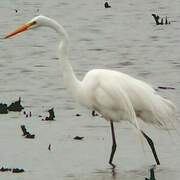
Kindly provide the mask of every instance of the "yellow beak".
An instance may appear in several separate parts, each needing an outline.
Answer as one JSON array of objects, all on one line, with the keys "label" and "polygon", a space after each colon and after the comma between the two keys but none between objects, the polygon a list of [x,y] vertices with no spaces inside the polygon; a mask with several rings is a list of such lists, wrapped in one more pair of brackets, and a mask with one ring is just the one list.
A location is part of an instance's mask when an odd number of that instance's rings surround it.
[{"label": "yellow beak", "polygon": [[14,31],[7,34],[4,38],[5,39],[9,38],[17,34],[27,30],[36,23],[35,20],[34,22],[28,23],[22,25]]}]

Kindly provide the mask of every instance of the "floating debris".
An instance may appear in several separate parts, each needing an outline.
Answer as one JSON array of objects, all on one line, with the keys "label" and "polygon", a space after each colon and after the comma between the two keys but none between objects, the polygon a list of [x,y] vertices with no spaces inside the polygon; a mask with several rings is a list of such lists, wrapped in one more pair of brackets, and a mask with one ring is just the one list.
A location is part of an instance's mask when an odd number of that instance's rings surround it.
[{"label": "floating debris", "polygon": [[98,116],[98,115],[94,109],[92,112],[92,116]]},{"label": "floating debris", "polygon": [[13,173],[21,173],[26,171],[23,169],[16,168],[10,169],[12,168],[7,168],[1,167],[0,172],[5,172],[9,171]]},{"label": "floating debris", "polygon": [[19,112],[23,109],[25,108],[21,105],[21,99],[19,96],[19,100],[12,103],[8,106],[8,110],[11,111]]},{"label": "floating debris", "polygon": [[25,110],[23,113],[25,116],[27,118],[32,116],[32,112],[30,111],[28,114]]},{"label": "floating debris", "polygon": [[30,134],[26,129],[25,125],[21,125],[21,128],[23,132],[23,136],[26,138],[33,139],[35,138],[35,135],[34,134]]},{"label": "floating debris", "polygon": [[0,114],[7,114],[8,112],[8,108],[7,104],[0,103]]},{"label": "floating debris", "polygon": [[78,112],[76,115],[77,116],[81,116]]},{"label": "floating debris", "polygon": [[47,117],[44,119],[41,120],[45,121],[50,121],[54,120],[55,116],[54,112],[54,108],[52,108],[48,110],[49,114],[49,117]]},{"label": "floating debris", "polygon": [[54,112],[54,108],[52,108],[48,110],[49,114],[48,120],[49,119],[50,120],[54,120],[55,116]]},{"label": "floating debris", "polygon": [[165,21],[164,23],[164,18],[160,18],[159,15],[153,14],[151,15],[153,16],[156,23],[156,25],[165,25],[163,24],[167,25],[170,24],[170,20],[169,22],[166,15],[165,20]]},{"label": "floating debris", "polygon": [[12,169],[12,173],[21,173],[26,171],[24,169],[14,168]]},{"label": "floating debris", "polygon": [[2,172],[11,171],[11,170],[12,169],[8,168],[1,167],[0,171]]},{"label": "floating debris", "polygon": [[48,150],[51,151],[51,144],[48,145]]},{"label": "floating debris", "polygon": [[9,111],[19,112],[23,109],[25,108],[21,105],[21,99],[19,96],[19,100],[12,103],[8,106],[7,105],[7,104],[0,103],[0,114],[8,114],[8,110]]},{"label": "floating debris", "polygon": [[19,11],[16,9],[13,10],[17,13]]},{"label": "floating debris", "polygon": [[152,16],[153,16],[157,26],[158,25],[160,24],[159,21],[159,16],[155,14],[152,14]]},{"label": "floating debris", "polygon": [[109,2],[105,2],[104,5],[105,8],[111,8],[111,6],[107,3]]},{"label": "floating debris", "polygon": [[176,88],[172,87],[168,87],[162,86],[158,86],[159,89],[169,89],[174,90]]},{"label": "floating debris", "polygon": [[166,26],[168,24],[170,24],[170,20],[169,22],[166,15],[165,22]]},{"label": "floating debris", "polygon": [[82,140],[84,137],[76,136],[72,139],[78,140]]}]

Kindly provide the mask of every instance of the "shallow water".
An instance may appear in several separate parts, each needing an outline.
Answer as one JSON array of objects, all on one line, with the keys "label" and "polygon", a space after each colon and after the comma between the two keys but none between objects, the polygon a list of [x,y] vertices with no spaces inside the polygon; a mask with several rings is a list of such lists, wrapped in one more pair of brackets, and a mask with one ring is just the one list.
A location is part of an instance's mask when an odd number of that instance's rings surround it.
[{"label": "shallow water", "polygon": [[[145,176],[149,176],[148,170],[154,162],[148,146],[144,142],[144,152],[141,146],[140,142],[128,124],[116,124],[116,133],[118,145],[114,160],[117,167],[114,173],[108,164],[108,160],[111,148],[111,137],[109,124],[100,117],[91,117],[91,112],[76,104],[67,93],[61,80],[60,64],[57,58],[57,38],[55,33],[46,29],[39,29],[35,31],[30,31],[10,40],[0,42],[0,70],[1,74],[0,83],[1,102],[9,103],[21,96],[26,111],[32,111],[33,117],[25,118],[23,114],[15,113],[0,116],[0,166],[25,168],[26,172],[20,175],[9,173],[0,173],[0,179],[4,180],[15,179],[44,179],[91,180],[109,180],[113,179],[134,180],[144,180]],[[161,86],[172,86],[176,90],[159,90],[160,94],[172,100],[177,106],[179,117],[180,95],[180,55],[179,51],[180,39],[180,15],[179,10],[180,4],[179,0],[171,1],[157,1],[151,0],[147,1],[137,0],[133,1],[125,0],[111,2],[112,8],[105,9],[102,1],[85,1],[81,0],[77,1],[68,0],[64,1],[53,0],[49,1],[36,0],[30,1],[0,1],[0,13],[1,35],[8,31],[13,30],[16,26],[25,22],[38,14],[46,15],[56,19],[64,26],[69,34],[72,43],[71,60],[77,76],[81,79],[88,70],[95,68],[108,68],[124,72],[152,84],[154,88]],[[170,136],[166,131],[144,125],[145,129],[154,141],[162,164],[156,171],[156,180],[179,180],[180,174],[179,170],[180,164],[180,138],[173,129]],[[166,26],[156,26],[151,13],[157,13],[161,16],[167,16],[174,22]],[[47,109],[55,107],[56,122],[43,122],[37,115],[47,115]],[[20,124],[25,124],[28,130],[37,135],[34,140],[23,139]],[[77,135],[85,137],[83,141],[76,141],[72,139]],[[48,146],[51,142],[52,150],[48,152]],[[80,113],[81,117],[75,117],[76,113]],[[180,128],[179,122],[176,130]],[[17,14],[14,9],[18,10]]]}]

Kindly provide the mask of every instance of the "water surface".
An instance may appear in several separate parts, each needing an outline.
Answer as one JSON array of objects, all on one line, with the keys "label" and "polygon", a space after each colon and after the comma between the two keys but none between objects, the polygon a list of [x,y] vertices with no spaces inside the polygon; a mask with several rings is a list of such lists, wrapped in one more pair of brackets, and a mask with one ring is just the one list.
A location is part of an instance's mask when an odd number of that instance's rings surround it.
[{"label": "water surface", "polygon": [[[126,180],[144,180],[144,176],[149,176],[148,169],[154,162],[148,146],[144,142],[144,152],[138,139],[130,125],[126,124],[115,124],[118,146],[114,161],[117,166],[115,173],[109,166],[108,162],[111,146],[111,137],[109,124],[100,117],[91,117],[91,112],[76,104],[65,90],[61,77],[60,66],[57,51],[58,39],[55,32],[43,28],[36,31],[30,31],[10,40],[0,42],[0,85],[1,101],[9,103],[21,95],[26,111],[32,111],[32,119],[26,119],[23,114],[15,113],[0,116],[0,160],[0,166],[25,168],[26,172],[20,175],[5,173],[0,173],[0,179],[23,179],[30,180],[34,179],[101,180],[121,179]],[[88,70],[95,68],[106,68],[124,72],[149,83],[155,88],[159,86],[172,86],[176,90],[159,90],[160,94],[172,100],[177,106],[178,115],[179,117],[180,95],[180,55],[179,51],[180,43],[180,15],[179,10],[180,4],[179,0],[171,1],[167,0],[161,1],[124,0],[111,2],[112,8],[105,9],[102,1],[93,0],[85,1],[81,0],[77,1],[70,0],[62,1],[57,0],[45,1],[40,0],[32,1],[0,1],[0,13],[1,35],[39,14],[47,15],[55,19],[65,27],[71,39],[71,61],[77,75],[81,79]],[[156,171],[156,180],[179,180],[180,175],[179,171],[180,163],[180,138],[173,129],[170,136],[166,131],[157,129],[144,124],[144,128],[154,141],[162,164]],[[157,13],[161,16],[167,16],[174,22],[166,26],[156,26],[151,13]],[[47,115],[46,109],[55,107],[56,122],[42,122],[38,115]],[[36,134],[36,140],[28,140],[21,137],[20,124],[25,124],[30,131]],[[74,141],[73,137],[77,135],[85,137],[83,141]],[[52,143],[52,151],[48,151],[48,143]],[[76,113],[80,113],[81,117],[75,117]],[[180,126],[177,122],[177,130]],[[17,14],[14,9],[18,10]]]}]

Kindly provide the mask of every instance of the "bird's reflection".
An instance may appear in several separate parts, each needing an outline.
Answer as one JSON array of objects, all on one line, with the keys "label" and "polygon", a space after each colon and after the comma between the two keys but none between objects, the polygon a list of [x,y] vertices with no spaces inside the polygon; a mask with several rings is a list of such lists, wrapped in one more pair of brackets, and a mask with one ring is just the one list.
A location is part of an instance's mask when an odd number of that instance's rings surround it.
[{"label": "bird's reflection", "polygon": [[[129,170],[125,170],[120,168],[114,167],[116,168],[109,168],[102,170],[96,170],[95,174],[98,176],[93,176],[94,178],[94,180],[99,180],[103,178],[103,180],[138,180],[142,179],[147,180],[159,180],[154,176],[156,175],[155,172],[157,166],[156,165],[152,165],[147,167],[142,167],[139,169]],[[149,174],[145,175],[147,172],[148,170],[148,173]]]},{"label": "bird's reflection", "polygon": [[154,164],[149,170],[150,173],[150,177],[149,178],[145,177],[145,180],[156,180],[154,171],[156,167]]},{"label": "bird's reflection", "polygon": [[[97,175],[101,174],[100,178],[101,177],[102,179],[102,176],[104,180],[108,180],[106,179],[111,180],[119,179],[119,175],[120,175],[118,171],[118,169],[111,167],[112,168],[108,168],[103,170],[97,169],[95,173]],[[94,179],[98,180],[99,176],[98,176]]]},{"label": "bird's reflection", "polygon": [[[146,180],[157,180],[155,177],[155,173],[156,165],[152,165],[149,169],[148,167],[149,175],[148,179],[146,176],[145,179]],[[117,172],[115,167],[113,167],[112,169],[111,167],[112,179],[116,179],[117,175]]]},{"label": "bird's reflection", "polygon": [[117,178],[116,177],[116,169],[117,168],[113,167],[111,169],[113,179]]}]

